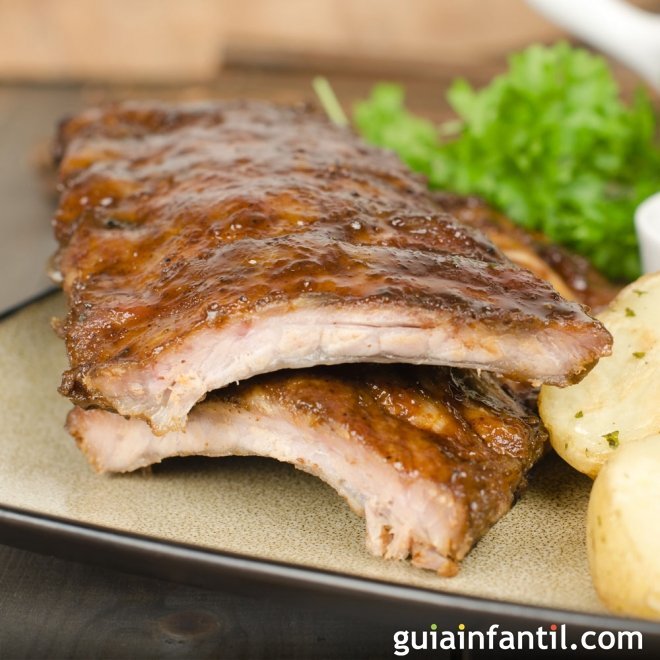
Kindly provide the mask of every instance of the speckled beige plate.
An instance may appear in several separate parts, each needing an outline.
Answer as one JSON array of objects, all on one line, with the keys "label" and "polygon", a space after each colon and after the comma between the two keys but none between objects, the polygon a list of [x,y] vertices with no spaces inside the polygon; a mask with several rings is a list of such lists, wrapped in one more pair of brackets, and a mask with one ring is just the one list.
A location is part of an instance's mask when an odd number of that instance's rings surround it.
[{"label": "speckled beige plate", "polygon": [[591,482],[556,459],[546,460],[532,476],[529,489],[510,513],[488,533],[463,563],[459,576],[446,579],[406,564],[374,558],[366,551],[364,524],[326,484],[291,467],[264,458],[172,459],[148,472],[121,476],[96,476],[62,427],[70,403],[56,392],[66,361],[63,345],[50,329],[49,318],[63,314],[63,301],[58,294],[37,302],[0,323],[0,504],[72,520],[248,556],[448,592],[519,603],[593,613],[603,613],[588,574],[585,547],[585,513]]}]

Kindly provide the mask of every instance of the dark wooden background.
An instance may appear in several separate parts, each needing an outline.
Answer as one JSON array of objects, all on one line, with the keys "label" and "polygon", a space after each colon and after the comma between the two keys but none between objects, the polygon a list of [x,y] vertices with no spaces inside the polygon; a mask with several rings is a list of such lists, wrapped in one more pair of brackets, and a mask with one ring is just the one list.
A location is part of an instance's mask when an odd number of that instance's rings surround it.
[{"label": "dark wooden background", "polygon": [[265,593],[258,596],[203,589],[128,574],[0,546],[0,658],[196,658],[374,658],[391,656],[393,627],[366,616],[359,620],[352,614],[310,606],[309,601],[282,600],[277,592]]}]

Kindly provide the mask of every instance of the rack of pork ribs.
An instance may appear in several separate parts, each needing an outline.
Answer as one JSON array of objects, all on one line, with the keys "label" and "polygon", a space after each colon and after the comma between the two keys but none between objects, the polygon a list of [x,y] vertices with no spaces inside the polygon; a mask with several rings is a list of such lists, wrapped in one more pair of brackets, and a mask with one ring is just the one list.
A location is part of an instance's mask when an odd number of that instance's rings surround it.
[{"label": "rack of pork ribs", "polygon": [[70,363],[60,389],[74,404],[67,427],[97,471],[125,472],[182,455],[261,455],[286,461],[329,482],[366,521],[369,551],[390,558],[411,558],[413,564],[450,576],[476,541],[511,507],[530,469],[543,453],[547,436],[537,416],[510,383],[566,385],[579,380],[611,347],[610,335],[577,300],[593,303],[609,296],[609,289],[584,269],[562,278],[556,255],[545,243],[508,230],[506,220],[476,200],[429,193],[423,180],[410,173],[392,154],[367,145],[346,129],[337,128],[309,107],[235,101],[176,104],[125,102],[88,110],[61,123],[57,140],[60,201],[53,225],[60,247],[52,262],[52,277],[61,283],[68,300],[68,315],[55,325],[66,346]]}]

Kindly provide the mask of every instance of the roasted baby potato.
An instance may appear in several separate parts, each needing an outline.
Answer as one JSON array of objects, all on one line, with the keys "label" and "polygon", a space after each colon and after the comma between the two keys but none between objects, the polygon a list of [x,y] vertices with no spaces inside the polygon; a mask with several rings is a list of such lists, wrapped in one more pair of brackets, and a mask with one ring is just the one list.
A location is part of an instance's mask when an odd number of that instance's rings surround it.
[{"label": "roasted baby potato", "polygon": [[630,442],[616,451],[595,480],[589,503],[587,529],[587,543],[590,568],[595,587],[602,600],[613,612],[660,620],[660,528],[657,523],[660,518],[660,433],[641,440]]},{"label": "roasted baby potato", "polygon": [[542,386],[539,401],[540,415],[549,433],[552,446],[567,462],[580,471],[594,478],[614,451],[620,446],[656,433],[660,432],[660,272],[643,277],[624,289],[599,317],[614,337],[613,354],[600,360],[593,370],[578,384],[564,388]]}]

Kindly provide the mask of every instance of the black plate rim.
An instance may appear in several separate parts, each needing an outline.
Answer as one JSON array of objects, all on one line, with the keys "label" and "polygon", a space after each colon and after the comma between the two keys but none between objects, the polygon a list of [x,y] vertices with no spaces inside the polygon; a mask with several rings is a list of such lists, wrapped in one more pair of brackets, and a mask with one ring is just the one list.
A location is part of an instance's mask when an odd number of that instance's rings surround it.
[{"label": "black plate rim", "polygon": [[357,596],[367,601],[391,605],[431,616],[441,611],[450,612],[454,618],[504,620],[515,621],[516,625],[565,622],[580,629],[637,630],[660,643],[660,624],[646,620],[580,612],[451,593],[396,583],[218,550],[81,522],[0,504],[0,543],[44,553],[44,541],[48,546],[48,554],[178,582],[215,587],[221,584],[224,577],[243,579],[331,596],[349,598]]}]

